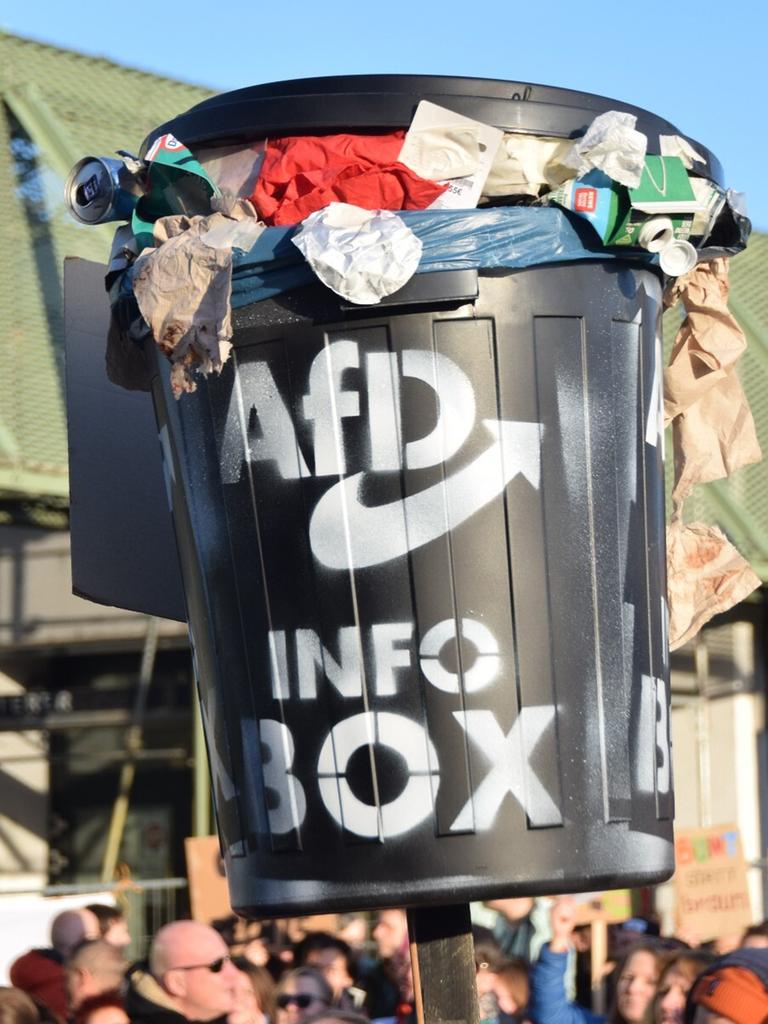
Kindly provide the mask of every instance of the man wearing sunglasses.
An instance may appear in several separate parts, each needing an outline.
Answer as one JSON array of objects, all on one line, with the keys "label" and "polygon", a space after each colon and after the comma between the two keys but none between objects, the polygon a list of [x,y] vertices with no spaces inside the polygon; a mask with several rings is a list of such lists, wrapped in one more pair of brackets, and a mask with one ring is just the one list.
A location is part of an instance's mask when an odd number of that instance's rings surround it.
[{"label": "man wearing sunglasses", "polygon": [[222,1022],[235,1007],[238,970],[231,962],[227,947],[218,932],[206,925],[192,921],[177,921],[160,928],[153,941],[147,964],[138,964],[129,972],[129,983],[125,1006],[132,1024],[174,1024]]}]

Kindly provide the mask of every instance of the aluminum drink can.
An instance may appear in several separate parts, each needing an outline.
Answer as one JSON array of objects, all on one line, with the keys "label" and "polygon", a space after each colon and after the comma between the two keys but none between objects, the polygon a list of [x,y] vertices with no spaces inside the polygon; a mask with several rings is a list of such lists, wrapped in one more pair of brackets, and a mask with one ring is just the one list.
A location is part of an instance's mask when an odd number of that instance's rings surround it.
[{"label": "aluminum drink can", "polygon": [[140,186],[123,161],[105,157],[88,156],[77,162],[72,169],[65,185],[65,200],[71,214],[81,223],[92,225],[121,220],[129,220],[136,204],[142,193]]}]

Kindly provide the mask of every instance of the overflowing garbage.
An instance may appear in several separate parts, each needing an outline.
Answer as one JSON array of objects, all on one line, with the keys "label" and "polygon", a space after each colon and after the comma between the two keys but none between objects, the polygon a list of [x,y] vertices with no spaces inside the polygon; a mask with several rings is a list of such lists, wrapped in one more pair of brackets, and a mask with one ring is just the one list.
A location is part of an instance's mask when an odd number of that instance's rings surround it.
[{"label": "overflowing garbage", "polygon": [[[246,146],[202,147],[195,154],[170,133],[157,138],[142,160],[122,151],[122,159],[86,158],[75,166],[66,187],[71,212],[83,223],[130,220],[110,267],[109,285],[115,305],[134,294],[158,344],[175,366],[174,383],[178,393],[195,389],[194,374],[222,367],[232,330],[226,313],[210,311],[224,304],[243,305],[317,279],[350,302],[370,306],[401,288],[413,274],[448,269],[532,266],[575,259],[618,258],[659,265],[669,279],[687,274],[703,257],[728,256],[744,247],[750,229],[737,197],[696,172],[703,159],[681,136],[659,135],[653,148],[631,113],[610,110],[595,117],[581,138],[573,140],[504,131],[422,100],[407,131],[268,138]],[[193,290],[200,317],[179,318],[172,312]],[[224,221],[247,222],[248,227],[229,232]],[[207,221],[219,216],[218,234]],[[173,265],[184,279],[173,283]],[[167,291],[168,309],[158,312]]]},{"label": "overflowing garbage", "polygon": [[665,304],[682,303],[686,313],[665,377],[665,412],[674,429],[675,481],[668,545],[672,648],[688,640],[709,617],[744,598],[760,581],[717,528],[683,522],[682,505],[695,483],[716,479],[761,457],[751,416],[734,368],[746,342],[727,306],[727,258],[745,248],[750,231],[741,196],[704,176],[706,162],[689,142],[676,134],[651,137],[637,130],[634,114],[611,110],[596,116],[579,139],[505,131],[422,100],[408,129],[381,134],[357,133],[274,137],[239,145],[202,145],[193,152],[171,134],[160,135],[142,159],[121,150],[119,159],[88,156],[73,168],[65,190],[72,214],[82,223],[127,222],[117,229],[106,281],[114,313],[108,358],[110,378],[128,388],[149,388],[146,374],[136,369],[131,350],[151,335],[170,361],[172,386],[177,397],[196,388],[196,373],[220,372],[231,350],[231,310],[318,280],[350,304],[373,306],[405,286],[412,276],[440,270],[514,268],[589,259],[622,260],[659,268],[665,277]]}]

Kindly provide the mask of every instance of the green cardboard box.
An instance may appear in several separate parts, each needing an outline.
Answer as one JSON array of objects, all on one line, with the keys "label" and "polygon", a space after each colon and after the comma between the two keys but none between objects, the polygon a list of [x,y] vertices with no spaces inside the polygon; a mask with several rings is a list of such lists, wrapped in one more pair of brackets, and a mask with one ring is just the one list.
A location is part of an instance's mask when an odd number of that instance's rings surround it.
[{"label": "green cardboard box", "polygon": [[639,236],[644,227],[652,217],[665,217],[672,221],[673,237],[678,240],[686,240],[690,237],[694,215],[702,209],[701,201],[696,196],[683,161],[679,157],[651,155],[646,157],[640,183],[637,188],[628,189],[630,208],[624,221],[616,224],[613,231],[605,240],[607,245],[628,246],[640,246]]}]

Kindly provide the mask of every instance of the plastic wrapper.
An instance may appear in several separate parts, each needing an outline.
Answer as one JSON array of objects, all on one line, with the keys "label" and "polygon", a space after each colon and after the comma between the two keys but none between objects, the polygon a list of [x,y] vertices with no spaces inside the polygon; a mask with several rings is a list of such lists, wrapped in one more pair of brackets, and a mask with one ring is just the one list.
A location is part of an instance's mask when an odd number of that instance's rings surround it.
[{"label": "plastic wrapper", "polygon": [[723,256],[735,255],[745,249],[752,229],[751,223],[747,215],[744,194],[730,189],[726,193],[725,202],[709,234],[699,249],[699,261],[704,262]]},{"label": "plastic wrapper", "polygon": [[258,177],[267,141],[261,140],[246,146],[197,146],[194,152],[198,161],[215,184],[222,196],[230,199],[245,198],[252,193]]}]

